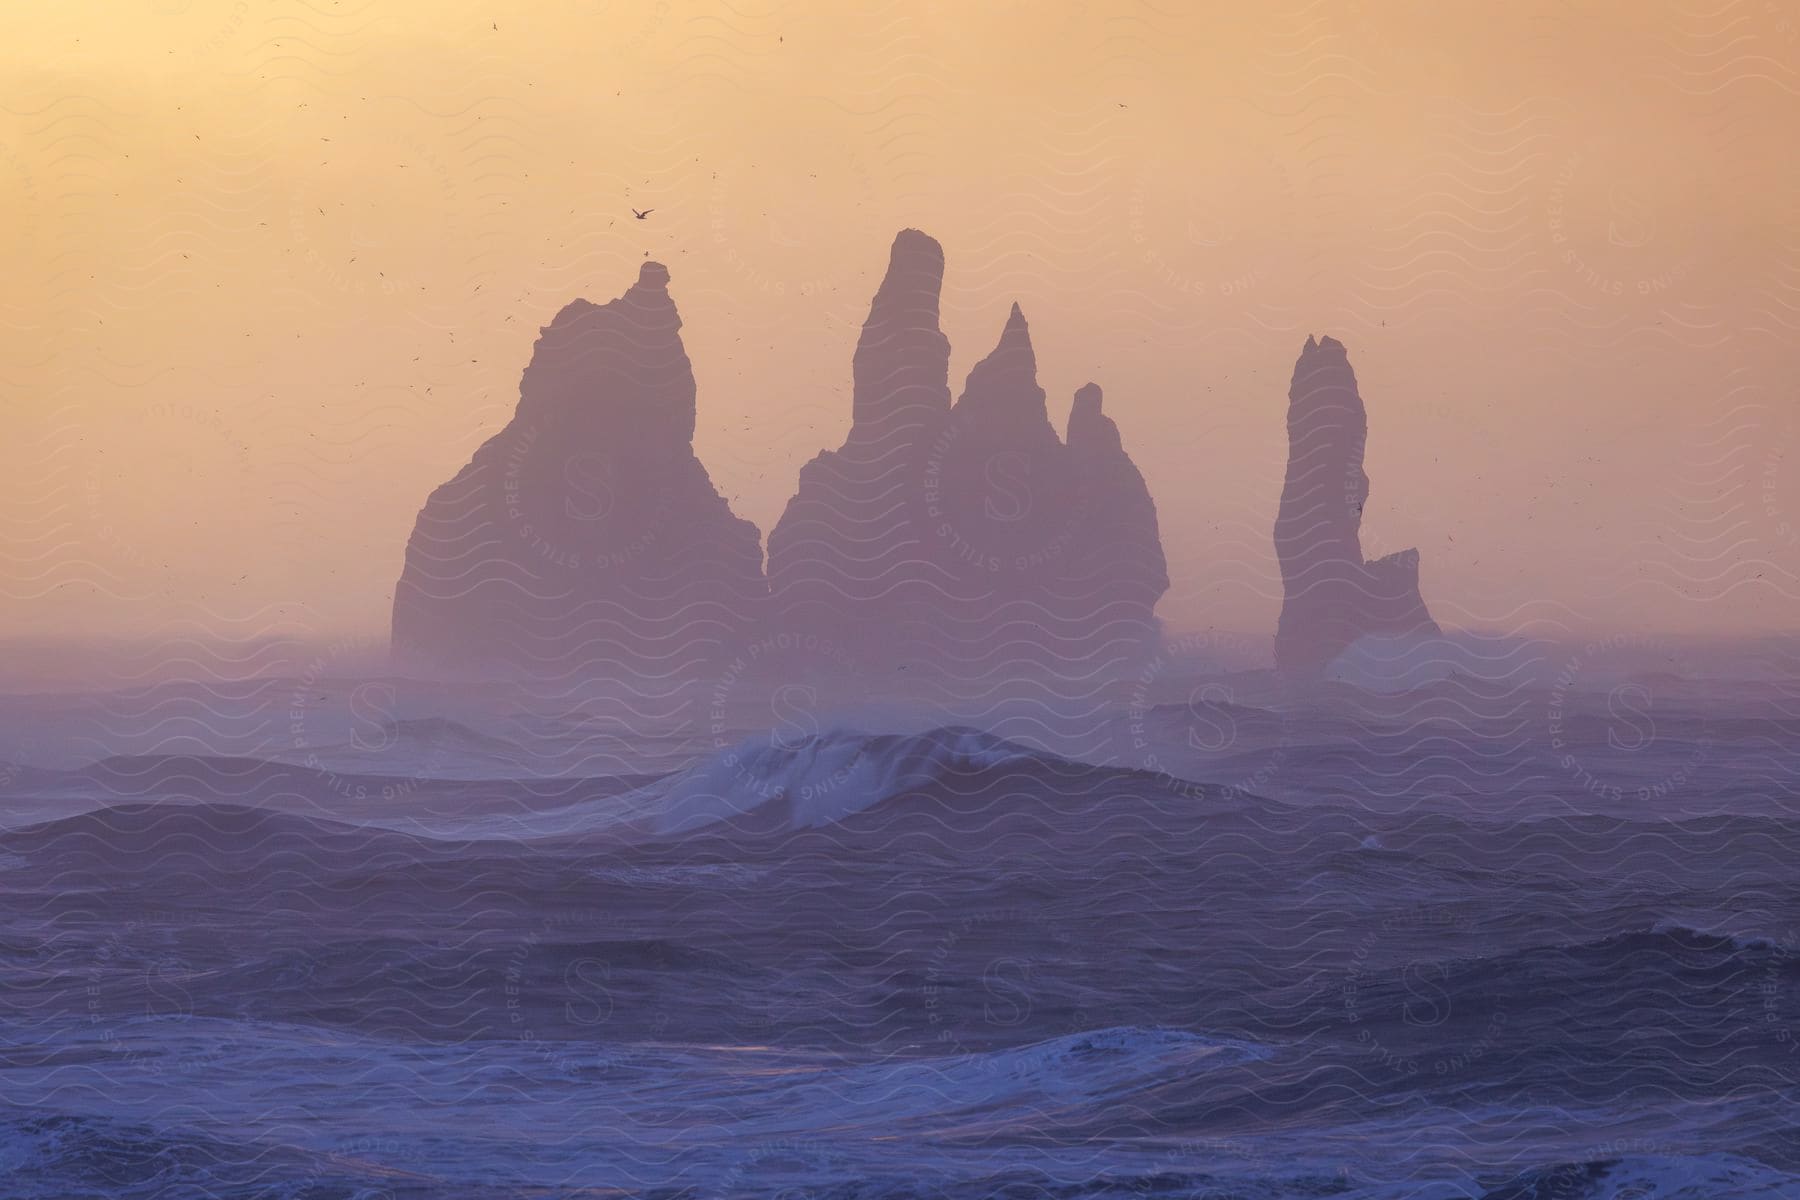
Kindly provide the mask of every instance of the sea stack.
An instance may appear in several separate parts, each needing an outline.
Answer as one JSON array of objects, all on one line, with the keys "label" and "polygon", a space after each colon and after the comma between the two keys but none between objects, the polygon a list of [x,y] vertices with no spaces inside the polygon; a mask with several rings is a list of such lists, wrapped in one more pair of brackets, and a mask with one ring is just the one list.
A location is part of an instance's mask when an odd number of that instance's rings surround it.
[{"label": "sea stack", "polygon": [[779,627],[826,636],[841,644],[856,642],[859,656],[871,663],[900,666],[906,654],[904,631],[914,617],[927,616],[937,594],[910,501],[925,468],[924,452],[951,408],[948,381],[949,343],[939,327],[939,296],[944,270],[944,254],[936,241],[916,230],[905,230],[894,239],[887,269],[853,353],[852,425],[841,449],[823,451],[801,469],[798,487],[769,537],[767,569]]},{"label": "sea stack", "polygon": [[1085,685],[1138,658],[1157,636],[1153,608],[1168,585],[1154,506],[1092,384],[1083,389],[1070,416],[1067,442],[1058,436],[1048,416],[1027,318],[1014,304],[991,351],[974,366],[954,406],[947,386],[949,346],[937,322],[945,258],[937,242],[915,229],[898,234],[855,351],[851,429],[841,449],[823,452],[802,470],[797,491],[770,537],[768,567],[775,622],[794,630],[827,631],[856,649],[870,671],[951,685],[960,692],[1026,675]]},{"label": "sea stack", "polygon": [[574,299],[542,330],[522,378],[518,408],[507,426],[481,446],[460,473],[433,492],[417,518],[395,595],[392,640],[396,663],[404,668],[567,679],[675,679],[742,638],[761,614],[766,592],[758,530],[732,513],[694,454],[695,384],[664,265],[647,262],[626,294],[604,305]]},{"label": "sea stack", "polygon": [[1073,544],[1069,566],[1059,583],[1072,602],[1086,597],[1090,611],[1110,613],[1123,622],[1118,631],[1128,635],[1133,627],[1154,625],[1151,613],[1170,585],[1153,500],[1140,472],[1125,451],[1118,427],[1102,410],[1103,393],[1100,387],[1090,382],[1076,392],[1064,436],[1084,511],[1080,538]]},{"label": "sea stack", "polygon": [[1297,362],[1290,388],[1287,418],[1289,457],[1274,537],[1285,593],[1275,641],[1276,667],[1287,672],[1320,673],[1357,639],[1366,635],[1438,635],[1419,591],[1419,553],[1411,548],[1370,562],[1363,559],[1360,541],[1361,516],[1370,490],[1364,462],[1367,429],[1366,411],[1344,345],[1331,337],[1308,338]]}]

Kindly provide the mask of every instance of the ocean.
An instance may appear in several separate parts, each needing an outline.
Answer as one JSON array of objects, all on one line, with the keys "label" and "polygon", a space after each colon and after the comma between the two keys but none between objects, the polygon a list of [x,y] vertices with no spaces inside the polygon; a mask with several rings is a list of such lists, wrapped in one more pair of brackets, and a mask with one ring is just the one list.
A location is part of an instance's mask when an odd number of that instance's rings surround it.
[{"label": "ocean", "polygon": [[1382,687],[1350,678],[1298,690],[1263,671],[1155,672],[1076,705],[823,707],[798,721],[751,703],[726,712],[705,697],[629,713],[604,697],[320,674],[15,693],[0,710],[0,1193],[15,1198],[787,1197],[1079,1200],[1107,1197],[1664,1200],[1800,1197],[1800,673],[1608,675],[1545,652],[1532,663]]}]

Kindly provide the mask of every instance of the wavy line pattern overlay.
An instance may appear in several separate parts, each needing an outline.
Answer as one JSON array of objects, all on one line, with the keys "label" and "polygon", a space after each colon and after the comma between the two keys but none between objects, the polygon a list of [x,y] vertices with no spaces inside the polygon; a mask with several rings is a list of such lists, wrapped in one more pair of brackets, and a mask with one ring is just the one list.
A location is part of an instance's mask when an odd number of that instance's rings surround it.
[{"label": "wavy line pattern overlay", "polygon": [[20,8],[1,49],[0,516],[0,1196],[32,1200],[820,1197],[835,1200],[1779,1200],[1800,1195],[1800,436],[1793,341],[1800,324],[1800,8],[1783,0],[1461,6],[1390,0],[1175,5],[1144,0],[558,0],[511,6],[403,0],[121,0]]}]

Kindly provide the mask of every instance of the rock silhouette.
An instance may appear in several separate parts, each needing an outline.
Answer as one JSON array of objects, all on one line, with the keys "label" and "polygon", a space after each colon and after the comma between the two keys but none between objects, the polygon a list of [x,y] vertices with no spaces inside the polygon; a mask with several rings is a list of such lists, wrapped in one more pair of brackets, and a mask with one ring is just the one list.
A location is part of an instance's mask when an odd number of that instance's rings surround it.
[{"label": "rock silhouette", "polygon": [[854,353],[852,427],[842,446],[811,461],[769,541],[766,577],[756,528],[733,515],[692,452],[696,393],[664,267],[649,263],[626,295],[602,307],[577,299],[541,331],[512,421],[427,500],[412,533],[394,603],[393,652],[402,666],[565,679],[719,685],[889,681],[964,694],[1023,676],[1080,680],[1083,688],[1148,654],[1159,632],[1152,611],[1168,584],[1154,505],[1092,383],[1077,392],[1064,438],[1051,426],[1026,318],[1014,304],[993,350],[975,366],[954,406],[948,388],[949,345],[938,324],[944,255],[934,239],[910,229],[899,234]]},{"label": "rock silhouette", "polygon": [[645,262],[633,287],[607,305],[573,300],[542,330],[522,379],[519,404],[509,425],[481,446],[460,473],[432,493],[416,520],[393,604],[393,652],[401,666],[566,679],[620,678],[679,680],[744,637],[761,615],[767,592],[758,529],[733,515],[693,452],[695,381],[679,335],[681,324],[662,264]]},{"label": "rock silhouette", "polygon": [[1117,611],[1137,622],[1151,622],[1150,614],[1169,584],[1154,502],[1143,477],[1125,451],[1117,425],[1102,410],[1102,390],[1091,382],[1075,393],[1064,439],[1076,473],[1078,494],[1087,499],[1081,538],[1075,543],[1063,584],[1074,596],[1089,595],[1095,611]]},{"label": "rock silhouette", "polygon": [[857,648],[865,667],[883,672],[904,667],[937,682],[997,681],[1023,674],[1066,674],[1134,659],[1157,635],[1152,609],[1168,585],[1153,504],[1092,384],[1081,390],[1064,441],[1049,421],[1027,321],[1015,304],[992,351],[975,366],[954,406],[947,386],[949,346],[937,322],[945,258],[937,242],[917,230],[899,233],[854,354],[853,426],[841,449],[823,452],[802,470],[798,489],[770,537],[768,567],[775,621],[784,627],[828,632]]},{"label": "rock silhouette", "polygon": [[1418,588],[1419,554],[1412,548],[1366,563],[1360,548],[1360,523],[1370,486],[1363,463],[1368,428],[1366,413],[1344,345],[1331,337],[1308,339],[1296,364],[1289,393],[1288,415],[1289,457],[1274,537],[1285,589],[1275,643],[1276,666],[1285,671],[1319,672],[1360,637],[1372,634],[1436,635],[1440,631],[1428,613]]},{"label": "rock silhouette", "polygon": [[885,664],[902,656],[909,624],[928,617],[946,582],[931,565],[912,502],[924,471],[926,446],[951,409],[948,381],[949,342],[938,326],[939,294],[944,268],[943,251],[933,239],[910,229],[895,238],[886,275],[875,296],[853,356],[853,424],[840,450],[822,452],[802,468],[796,492],[768,537],[768,574],[777,621],[783,628],[815,630],[843,644],[855,638],[862,658]]}]

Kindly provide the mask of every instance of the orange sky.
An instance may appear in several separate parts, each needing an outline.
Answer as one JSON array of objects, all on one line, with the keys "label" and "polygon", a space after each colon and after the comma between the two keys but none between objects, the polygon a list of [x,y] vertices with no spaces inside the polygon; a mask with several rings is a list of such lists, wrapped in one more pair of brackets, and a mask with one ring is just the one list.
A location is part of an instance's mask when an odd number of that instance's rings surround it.
[{"label": "orange sky", "polygon": [[1059,427],[1077,386],[1095,379],[1156,497],[1174,583],[1160,610],[1170,625],[1268,632],[1279,602],[1270,532],[1282,473],[1286,380],[1309,332],[1345,340],[1370,410],[1368,553],[1420,546],[1425,597],[1445,626],[1747,632],[1800,622],[1800,0],[1152,4],[1006,0],[865,4],[585,0],[531,5],[263,0],[68,0],[8,7],[0,22],[0,396],[0,635],[381,634],[416,510],[509,415],[536,330],[569,298],[619,295],[647,253],[669,265],[699,386],[698,452],[738,511],[768,531],[806,460],[848,427],[851,347],[896,229],[917,225],[944,243],[953,391],[1020,301]]}]

